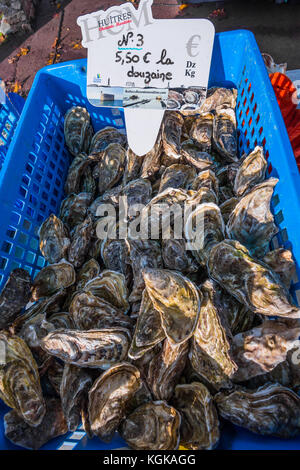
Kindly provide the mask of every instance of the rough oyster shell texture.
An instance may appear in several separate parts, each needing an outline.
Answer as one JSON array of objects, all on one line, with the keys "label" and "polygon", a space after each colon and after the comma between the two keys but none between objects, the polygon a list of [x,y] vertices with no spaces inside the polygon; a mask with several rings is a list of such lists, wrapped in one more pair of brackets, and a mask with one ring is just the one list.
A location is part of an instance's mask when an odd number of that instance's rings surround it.
[{"label": "rough oyster shell texture", "polygon": [[285,438],[289,438],[299,434],[300,416],[300,399],[298,395],[289,389],[278,384],[267,384],[255,390],[246,390],[242,389],[234,391],[228,394],[221,392],[215,396],[215,401],[220,415],[224,418],[255,433],[280,437]]},{"label": "rough oyster shell texture", "polygon": [[[270,251],[270,241],[277,230],[270,206],[276,181],[268,172],[265,151],[260,142],[239,158],[238,131],[235,114],[237,91],[218,87],[210,89],[204,102],[203,92],[195,87],[185,91],[170,90],[169,101],[178,111],[166,111],[155,145],[146,155],[139,157],[128,146],[125,134],[110,126],[93,132],[89,113],[81,107],[73,107],[65,116],[65,142],[73,157],[65,183],[65,197],[57,215],[48,213],[39,231],[41,251],[48,263],[33,279],[22,269],[13,270],[0,296],[0,344],[0,388],[0,397],[13,409],[5,417],[6,436],[15,444],[29,448],[39,448],[50,439],[76,429],[81,421],[87,436],[109,441],[117,430],[132,449],[172,450],[181,445],[190,450],[215,448],[224,429],[219,426],[219,416],[258,433],[288,437],[299,434],[299,404],[300,376],[298,363],[299,309],[292,302],[287,289],[296,281],[296,267],[291,250],[279,247]],[[110,204],[116,219],[106,222],[112,231],[99,238],[98,225],[106,221],[105,204]],[[186,228],[188,220],[202,244],[195,246]],[[147,228],[151,238],[143,239],[143,229]],[[123,221],[129,224],[125,233]]]}]

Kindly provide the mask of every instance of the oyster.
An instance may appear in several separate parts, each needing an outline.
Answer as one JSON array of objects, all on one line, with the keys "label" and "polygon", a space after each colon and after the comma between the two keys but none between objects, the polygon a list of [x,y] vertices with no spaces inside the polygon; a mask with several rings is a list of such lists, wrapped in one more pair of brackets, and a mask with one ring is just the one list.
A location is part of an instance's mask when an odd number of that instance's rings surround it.
[{"label": "oyster", "polygon": [[79,367],[100,368],[107,368],[114,364],[123,360],[126,358],[131,338],[128,330],[124,328],[109,328],[105,329],[97,329],[85,331],[69,330],[57,330],[51,333],[41,340],[41,345],[44,350],[50,354],[56,356],[68,364],[73,364]]},{"label": "oyster", "polygon": [[152,302],[146,289],[143,292],[142,300],[140,307],[134,334],[128,354],[130,358],[135,360],[141,357],[148,351],[154,348],[155,345],[159,343],[165,338],[165,334],[162,328],[160,314],[153,306]]},{"label": "oyster", "polygon": [[181,145],[181,153],[186,163],[192,166],[198,171],[203,171],[214,167],[214,161],[211,155],[206,152],[201,150],[195,142],[191,139],[184,141]]},{"label": "oyster", "polygon": [[198,104],[199,100],[199,94],[192,90],[186,90],[184,93],[184,98],[186,103],[191,104]]},{"label": "oyster", "polygon": [[30,299],[31,293],[31,279],[29,273],[25,270],[21,268],[17,268],[12,270],[9,277],[4,286],[0,295],[0,329],[6,328],[17,316]]},{"label": "oyster", "polygon": [[212,143],[214,148],[224,160],[230,163],[238,160],[237,153],[237,141],[236,120],[235,113],[233,109],[230,108],[226,109],[224,108],[219,110],[216,114],[214,118],[213,125],[213,132]]},{"label": "oyster", "polygon": [[118,428],[122,420],[126,415],[128,403],[133,397],[142,387],[142,382],[139,370],[131,364],[125,362],[117,364],[109,369],[96,380],[89,392],[89,402],[88,406],[89,418],[92,433],[97,436],[102,440],[109,442]]},{"label": "oyster", "polygon": [[133,219],[136,215],[136,211],[139,210],[139,205],[144,205],[148,204],[151,198],[152,190],[151,183],[147,180],[141,178],[131,181],[121,190],[122,202],[124,205],[124,210],[126,215],[128,215],[129,220]]},{"label": "oyster", "polygon": [[57,291],[62,288],[69,287],[76,282],[76,276],[75,271],[71,263],[70,263],[65,260],[61,260],[60,262],[55,264],[49,265],[43,268],[36,276],[33,282],[32,295],[33,300],[37,300],[42,297],[49,296]]},{"label": "oyster", "polygon": [[181,419],[179,413],[172,407],[163,401],[154,401],[140,406],[121,423],[120,433],[123,438],[132,449],[141,450],[177,450],[179,443],[179,432]]},{"label": "oyster", "polygon": [[254,186],[262,182],[265,178],[266,171],[267,167],[267,162],[263,154],[263,148],[257,146],[242,162],[238,169],[234,182],[234,190],[235,194],[239,197]]},{"label": "oyster", "polygon": [[78,291],[79,290],[83,289],[86,283],[90,280],[98,276],[100,272],[100,268],[99,264],[96,260],[92,258],[84,263],[81,268],[77,274],[77,283],[76,287]]},{"label": "oyster", "polygon": [[122,147],[126,147],[127,143],[127,139],[126,136],[113,127],[105,127],[94,134],[91,142],[90,149],[90,153],[102,152],[111,144],[118,144],[122,146]]},{"label": "oyster", "polygon": [[125,185],[129,182],[138,178],[141,172],[143,163],[144,161],[144,156],[139,156],[134,153],[130,148],[128,148],[127,153],[126,164],[123,181]]},{"label": "oyster", "polygon": [[296,272],[296,268],[295,263],[293,259],[291,251],[283,248],[279,248],[269,252],[265,255],[262,261],[270,267],[279,277],[282,283],[289,289],[292,279]]},{"label": "oyster", "polygon": [[[90,192],[86,191],[87,187],[85,183],[85,175],[88,170],[89,166],[96,163],[96,158],[87,155],[82,153],[75,157],[70,166],[68,172],[67,177],[65,183],[64,190],[66,195],[70,195],[73,193],[78,194],[82,192]],[[91,190],[91,194],[95,193]]]},{"label": "oyster", "polygon": [[71,233],[71,243],[68,250],[68,260],[72,263],[75,268],[81,267],[85,260],[90,246],[92,236],[94,232],[94,226],[92,218],[89,215],[83,222],[75,227]]},{"label": "oyster", "polygon": [[124,275],[126,280],[127,285],[130,283],[132,276],[130,261],[129,248],[125,240],[121,239],[108,239],[102,241],[101,248],[101,256],[103,261],[106,268],[120,273]]},{"label": "oyster", "polygon": [[205,113],[196,117],[191,127],[190,134],[190,138],[194,140],[198,145],[201,151],[210,153],[211,151],[212,140],[213,126],[213,122],[214,118],[212,113]]},{"label": "oyster", "polygon": [[120,179],[123,174],[125,165],[126,157],[126,151],[120,144],[116,143],[110,143],[106,148],[103,153],[102,157],[97,166],[97,174],[99,178],[98,185],[99,193],[102,194],[108,189],[112,188]]},{"label": "oyster", "polygon": [[91,193],[81,193],[77,194],[73,193],[68,196],[67,198],[62,201],[60,209],[59,217],[66,225],[70,230],[76,226],[84,221],[87,215],[88,208],[92,201],[93,197]]},{"label": "oyster", "polygon": [[85,108],[78,106],[73,106],[66,114],[64,120],[64,131],[65,141],[68,148],[71,154],[75,156],[82,152],[88,152],[90,145],[93,133],[93,129],[90,120],[90,116],[88,112]]},{"label": "oyster", "polygon": [[219,414],[224,418],[239,426],[246,428],[255,433],[275,436],[283,438],[289,438],[299,434],[300,412],[300,399],[298,395],[291,390],[278,384],[267,384],[255,390],[249,390],[239,389],[227,394],[222,392],[216,395],[215,400]]},{"label": "oyster", "polygon": [[102,298],[97,297],[90,292],[79,292],[73,298],[70,307],[70,315],[78,329],[85,330],[93,329],[95,328],[100,329],[113,327],[132,328],[132,320],[119,309]]},{"label": "oyster", "polygon": [[29,348],[21,338],[3,331],[0,334],[0,341],[5,353],[2,363],[0,365],[0,397],[8,406],[12,408],[31,426],[38,426],[43,419],[46,410],[39,379],[38,368]]},{"label": "oyster", "polygon": [[203,296],[198,323],[193,337],[189,357],[192,367],[200,377],[202,377],[217,389],[224,387],[230,386],[230,380],[237,369],[231,350],[230,344],[231,336],[227,325],[221,311],[221,307],[215,299],[217,286],[211,281],[207,281],[201,286],[201,291]]},{"label": "oyster", "polygon": [[93,382],[91,376],[88,371],[69,364],[65,364],[60,388],[60,395],[63,412],[66,419],[69,431],[76,431],[80,423],[82,409],[87,408],[88,392],[91,387]]},{"label": "oyster", "polygon": [[181,156],[180,151],[180,147],[182,128],[184,121],[182,116],[179,112],[173,111],[166,111],[164,115],[163,125],[162,130],[162,139],[163,149],[165,153],[169,158],[171,163],[177,163]]},{"label": "oyster", "polygon": [[277,365],[286,360],[288,351],[298,346],[298,339],[300,335],[300,322],[297,320],[290,320],[278,319],[277,321],[271,320],[266,320],[262,325],[235,336],[233,344],[235,360],[240,368],[235,375],[235,381],[240,381],[247,380],[253,377],[272,371]]},{"label": "oyster", "polygon": [[143,270],[143,275],[147,291],[154,307],[160,312],[161,316],[162,326],[168,339],[173,344],[179,344],[188,340],[193,334],[198,321],[201,303],[201,296],[193,282],[183,276],[178,272],[160,269],[154,269],[148,268]]},{"label": "oyster", "polygon": [[219,108],[226,108],[226,107],[234,109],[236,107],[237,93],[237,89],[230,89],[219,87],[211,87],[207,92],[207,96],[200,109],[201,113],[210,112]]},{"label": "oyster", "polygon": [[44,221],[39,230],[40,250],[44,257],[50,264],[59,262],[63,258],[65,258],[70,244],[70,241],[68,237],[68,233],[62,221],[53,214],[52,214]]},{"label": "oyster", "polygon": [[180,444],[187,449],[192,450],[209,450],[215,448],[220,438],[218,415],[212,397],[207,388],[202,383],[194,382],[190,384],[176,385],[172,405],[178,410],[181,416],[180,439]]},{"label": "oyster", "polygon": [[171,270],[180,271],[184,274],[197,272],[199,268],[199,265],[196,261],[186,249],[186,242],[182,239],[177,239],[173,238],[162,240],[162,256],[164,264],[166,268]]},{"label": "oyster", "polygon": [[108,270],[104,270],[99,276],[92,279],[85,284],[84,290],[91,293],[96,296],[108,302],[115,307],[122,310],[126,314],[129,309],[129,305],[127,300],[128,294],[124,275],[120,273],[113,271]]},{"label": "oyster", "polygon": [[248,248],[252,256],[260,257],[265,255],[269,248],[269,244],[272,238],[278,231],[278,229],[274,222],[274,217],[270,209],[270,202],[273,194],[274,188],[278,181],[276,178],[271,178],[260,184],[257,185],[240,200],[233,210],[230,216],[226,227],[229,237],[238,240]]},{"label": "oyster", "polygon": [[209,170],[202,171],[198,174],[194,181],[192,185],[192,190],[199,191],[199,189],[204,188],[211,189],[209,190],[213,191],[217,196],[219,192],[219,184],[214,172],[212,170],[208,169]]},{"label": "oyster", "polygon": [[221,211],[224,223],[227,224],[230,216],[232,212],[236,206],[239,201],[239,199],[235,197],[231,197],[225,201],[219,206]]},{"label": "oyster", "polygon": [[161,164],[160,160],[162,145],[162,136],[161,131],[160,131],[157,137],[157,139],[155,144],[151,150],[144,156],[143,161],[141,173],[141,177],[144,178],[149,178],[149,179],[153,178],[155,174],[159,171]]},{"label": "oyster", "polygon": [[133,240],[129,239],[127,241],[130,251],[130,256],[131,264],[133,272],[133,286],[132,291],[129,297],[129,303],[140,301],[142,297],[142,293],[145,287],[145,284],[142,273],[142,270],[146,268],[159,268],[163,266],[162,258],[161,253],[161,248],[158,242],[151,240]]},{"label": "oyster", "polygon": [[290,303],[288,291],[280,282],[276,274],[264,264],[252,258],[246,248],[238,242],[233,240],[224,240],[212,248],[208,262],[208,267],[209,275],[226,289],[229,293],[255,313],[272,316],[278,316],[294,318],[300,318],[300,312],[298,308]]},{"label": "oyster", "polygon": [[61,363],[56,360],[51,356],[49,356],[51,360],[51,364],[49,366],[47,370],[47,377],[57,396],[60,396],[60,389],[63,375],[64,367]]},{"label": "oyster", "polygon": [[50,440],[66,433],[68,429],[67,425],[61,405],[60,400],[55,398],[48,398],[46,401],[46,413],[43,419],[39,425],[34,428],[27,423],[13,410],[4,415],[4,424],[5,436],[14,444],[29,449],[36,450],[40,448]]},{"label": "oyster", "polygon": [[196,208],[198,204],[207,203],[211,203],[218,204],[218,199],[216,194],[213,190],[204,186],[197,190],[198,191],[193,190],[189,190],[187,193],[188,198],[187,196],[186,202],[187,206],[192,206]]},{"label": "oyster", "polygon": [[177,345],[172,344],[165,338],[162,350],[150,361],[147,377],[147,383],[153,396],[157,400],[164,400],[169,401],[173,395],[175,386],[176,386],[185,367],[189,348],[188,341]]},{"label": "oyster", "polygon": [[196,170],[192,167],[188,165],[178,164],[173,164],[167,168],[162,175],[159,190],[160,193],[169,188],[178,188],[187,189],[190,187],[196,176]]},{"label": "oyster", "polygon": [[68,313],[70,312],[59,312],[52,314],[48,319],[49,322],[53,324],[55,329],[75,329],[75,325],[72,316]]},{"label": "oyster", "polygon": [[190,213],[186,220],[185,229],[185,238],[189,243],[189,247],[199,264],[205,265],[208,259],[212,247],[219,242],[224,239],[225,228],[220,209],[215,203],[203,203],[198,205],[196,209]]}]

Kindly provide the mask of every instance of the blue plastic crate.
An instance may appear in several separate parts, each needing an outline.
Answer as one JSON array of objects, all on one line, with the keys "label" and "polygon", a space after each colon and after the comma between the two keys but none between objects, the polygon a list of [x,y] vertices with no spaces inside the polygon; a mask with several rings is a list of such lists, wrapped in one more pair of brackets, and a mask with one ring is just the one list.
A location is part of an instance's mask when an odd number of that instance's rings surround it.
[{"label": "blue plastic crate", "polygon": [[[95,131],[110,124],[124,130],[123,113],[117,109],[101,109],[90,106],[86,98],[86,59],[42,68],[37,75],[27,100],[14,137],[0,175],[0,198],[2,222],[0,228],[0,257],[1,283],[5,281],[11,269],[22,265],[34,276],[46,263],[39,252],[37,232],[41,223],[50,213],[58,211],[63,195],[63,186],[69,164],[69,154],[64,145],[63,116],[72,105],[86,106],[90,113]],[[292,250],[297,264],[297,272],[299,276],[300,250],[300,194],[300,178],[283,120],[264,64],[252,33],[243,30],[216,34],[215,38],[209,86],[235,87],[238,91],[237,114],[240,153],[249,152],[257,145],[263,145],[269,163],[268,174],[280,178],[273,196],[273,208],[277,224],[280,230],[273,243],[274,247],[283,246]],[[248,449],[300,449],[300,438],[287,441],[258,436],[234,426],[226,425],[219,448]],[[109,446],[96,439],[88,441],[79,429],[80,435],[71,433],[46,445],[46,449],[61,448],[91,449],[118,448],[126,446],[117,436]],[[291,291],[295,299],[300,303],[300,276],[293,280]],[[0,448],[17,448],[4,439],[0,426]],[[2,403],[0,410],[3,414],[6,408]]]},{"label": "blue plastic crate", "polygon": [[17,125],[24,103],[24,99],[18,95],[14,93],[10,93],[6,96],[1,90],[1,101],[4,100],[0,104],[0,171],[1,171],[11,141]]}]

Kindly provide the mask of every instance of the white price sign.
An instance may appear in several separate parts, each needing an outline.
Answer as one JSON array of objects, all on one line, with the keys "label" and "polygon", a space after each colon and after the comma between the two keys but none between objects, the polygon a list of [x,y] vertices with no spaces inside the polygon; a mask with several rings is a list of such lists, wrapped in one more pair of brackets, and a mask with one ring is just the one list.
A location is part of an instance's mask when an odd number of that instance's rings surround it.
[{"label": "white price sign", "polygon": [[[152,0],[141,0],[138,9],[128,3],[79,17],[77,21],[82,31],[82,45],[88,48],[87,97],[91,104],[97,106],[124,107],[129,144],[140,154],[145,153],[153,147],[159,128],[165,109],[196,109],[205,100],[214,38],[214,25],[207,19],[153,20],[151,8]],[[146,120],[148,130],[151,123],[153,132],[147,136],[140,134]],[[143,143],[133,141],[142,138]],[[187,99],[177,99],[184,95]]]}]

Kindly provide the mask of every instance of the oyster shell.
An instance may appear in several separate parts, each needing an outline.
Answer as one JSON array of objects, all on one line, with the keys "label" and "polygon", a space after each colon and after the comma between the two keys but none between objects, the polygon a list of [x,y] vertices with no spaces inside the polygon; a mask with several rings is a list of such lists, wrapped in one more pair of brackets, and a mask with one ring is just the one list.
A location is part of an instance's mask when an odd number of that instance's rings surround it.
[{"label": "oyster shell", "polygon": [[219,192],[219,184],[214,172],[212,170],[208,169],[199,173],[198,174],[194,181],[192,185],[192,190],[197,191],[202,188],[206,188],[212,190],[217,196]]},{"label": "oyster shell", "polygon": [[149,178],[149,179],[153,178],[155,174],[159,171],[161,164],[160,160],[162,145],[162,135],[161,131],[160,131],[157,137],[156,143],[155,144],[151,150],[143,157],[143,161],[141,173],[141,177],[144,178]]},{"label": "oyster shell", "polygon": [[125,362],[117,364],[109,369],[96,380],[89,392],[89,406],[88,404],[89,419],[92,433],[105,442],[109,442],[118,428],[122,420],[126,415],[128,403],[133,397],[142,387],[142,383],[139,370],[131,364]]},{"label": "oyster shell", "polygon": [[[70,195],[73,193],[78,194],[82,192],[89,192],[87,190],[89,186],[86,182],[85,177],[88,171],[89,166],[95,164],[97,160],[95,157],[91,156],[81,153],[75,157],[70,166],[68,172],[67,177],[65,183],[64,190],[66,195]],[[94,187],[92,187],[91,195],[94,193]]]},{"label": "oyster shell", "polygon": [[142,301],[140,305],[139,313],[131,345],[127,355],[132,359],[135,360],[143,356],[148,351],[154,348],[155,345],[159,343],[165,338],[165,334],[162,328],[160,314],[154,307],[146,289],[143,292]]},{"label": "oyster shell", "polygon": [[130,261],[129,248],[125,240],[121,239],[108,239],[102,241],[101,248],[101,256],[103,261],[106,268],[120,273],[124,275],[126,280],[126,284],[129,285],[132,277],[132,274]]},{"label": "oyster shell", "polygon": [[173,188],[177,189],[178,188],[187,189],[190,187],[196,176],[196,170],[192,167],[188,165],[178,164],[173,164],[167,168],[162,175],[159,190],[160,193],[169,188]]},{"label": "oyster shell", "polygon": [[131,339],[129,331],[124,328],[107,328],[105,329],[97,329],[85,331],[69,330],[57,330],[47,335],[41,342],[41,346],[49,354],[56,356],[68,364],[73,364],[79,367],[100,368],[107,368],[114,364],[123,360],[126,358]]},{"label": "oyster shell", "polygon": [[217,286],[211,281],[207,281],[201,286],[202,297],[203,295],[199,318],[192,341],[189,357],[192,367],[200,377],[204,377],[216,390],[230,385],[230,380],[237,369],[237,365],[234,362],[230,344],[231,340],[230,332],[221,311],[221,307],[216,300],[216,292]]},{"label": "oyster shell", "polygon": [[60,388],[62,380],[64,367],[61,363],[56,360],[51,356],[49,356],[51,360],[51,364],[49,366],[47,370],[47,376],[49,381],[51,385],[55,391],[57,396],[60,396]]},{"label": "oyster shell", "polygon": [[81,268],[77,274],[77,280],[76,289],[79,290],[83,289],[86,283],[90,280],[98,276],[100,272],[100,268],[99,264],[96,260],[92,258],[84,263]]},{"label": "oyster shell", "polygon": [[231,197],[233,198],[230,198],[225,201],[219,206],[221,211],[224,223],[227,224],[230,216],[232,212],[236,206],[239,201],[239,199],[235,197]]},{"label": "oyster shell", "polygon": [[69,431],[76,431],[80,423],[82,409],[87,408],[88,392],[92,385],[93,381],[88,371],[69,364],[65,364],[60,388],[61,403],[64,415],[66,419]]},{"label": "oyster shell", "polygon": [[139,209],[138,205],[144,205],[148,204],[151,199],[152,189],[151,183],[149,181],[142,178],[140,178],[130,182],[122,189],[121,194],[125,212],[128,216],[129,220],[134,218],[136,214],[136,209]]},{"label": "oyster shell", "polygon": [[274,217],[270,209],[270,202],[273,194],[274,188],[278,181],[276,178],[271,178],[258,185],[257,185],[240,200],[233,210],[230,216],[226,227],[229,237],[238,240],[247,247],[252,255],[258,258],[265,255],[269,248],[269,244],[272,238],[278,231],[278,229],[274,222]]},{"label": "oyster shell", "polygon": [[91,239],[94,232],[94,226],[92,218],[89,215],[83,222],[75,227],[71,233],[71,243],[68,250],[68,259],[70,263],[72,263],[75,268],[81,267],[85,260],[91,243]]},{"label": "oyster shell", "polygon": [[226,289],[229,293],[255,313],[264,315],[296,318],[300,318],[300,310],[289,302],[289,295],[287,290],[280,282],[276,274],[264,264],[252,258],[246,248],[238,242],[233,240],[224,240],[212,248],[208,262],[208,267],[209,275]]},{"label": "oyster shell", "polygon": [[145,284],[142,273],[142,270],[146,268],[158,268],[163,266],[162,258],[161,253],[161,248],[158,242],[154,240],[134,240],[128,239],[127,241],[130,251],[130,256],[131,264],[133,272],[133,286],[132,291],[129,297],[129,303],[140,301],[142,297],[142,293],[145,287]]},{"label": "oyster shell", "polygon": [[163,125],[162,130],[162,141],[164,153],[169,157],[171,163],[177,163],[181,156],[180,153],[180,144],[181,140],[182,128],[184,121],[182,116],[179,112],[173,111],[166,111],[164,115]]},{"label": "oyster shell", "polygon": [[299,434],[300,410],[300,400],[299,396],[289,389],[278,384],[267,384],[255,390],[248,390],[238,389],[228,394],[221,392],[216,395],[215,400],[219,414],[224,418],[237,425],[245,428],[255,433],[275,436],[283,438],[289,438]]},{"label": "oyster shell", "polygon": [[177,239],[173,238],[162,240],[162,255],[164,266],[168,269],[172,270],[179,271],[186,274],[189,273],[194,273],[198,271],[199,265],[186,249],[186,242],[182,239]]},{"label": "oyster shell", "polygon": [[90,147],[90,153],[102,152],[111,144],[118,144],[123,147],[127,147],[127,140],[126,136],[113,127],[108,126],[102,129],[95,133],[92,139]]},{"label": "oyster shell", "polygon": [[5,436],[14,444],[29,449],[36,450],[40,448],[50,440],[61,435],[65,434],[68,430],[67,424],[62,409],[61,404],[59,399],[51,398],[46,399],[46,413],[43,419],[39,425],[34,428],[27,423],[13,410],[4,415],[4,424]]},{"label": "oyster shell", "polygon": [[3,288],[0,295],[0,329],[6,328],[11,322],[13,322],[22,309],[26,305],[30,298],[31,294],[31,279],[29,273],[25,270],[21,268],[17,268],[11,271],[10,275]]},{"label": "oyster shell", "polygon": [[38,426],[42,421],[45,414],[46,410],[41,388],[37,365],[26,343],[19,337],[3,331],[0,334],[0,340],[5,352],[5,356],[0,366],[0,397],[8,406],[12,408],[31,426]]},{"label": "oyster shell", "polygon": [[65,258],[70,244],[70,241],[68,237],[68,233],[62,221],[53,214],[52,214],[44,221],[39,230],[39,238],[40,242],[39,247],[41,252],[45,258],[50,264],[59,262],[63,258]]},{"label": "oyster shell", "polygon": [[68,196],[67,198],[62,201],[60,209],[59,217],[66,225],[70,230],[76,226],[84,221],[87,215],[88,208],[92,201],[93,197],[91,193],[81,193],[77,194],[73,193]]},{"label": "oyster shell", "polygon": [[262,261],[270,267],[279,277],[282,283],[289,289],[292,279],[296,272],[296,268],[295,263],[293,259],[291,251],[283,248],[279,248],[269,252],[265,255]]},{"label": "oyster shell", "polygon": [[144,161],[144,156],[139,156],[135,154],[132,150],[133,149],[128,148],[127,150],[126,161],[126,165],[123,179],[123,183],[126,184],[129,182],[138,178],[142,170],[142,166]]},{"label": "oyster shell", "polygon": [[75,271],[71,263],[70,263],[65,260],[61,260],[60,262],[55,264],[49,265],[43,268],[36,276],[33,282],[32,295],[33,300],[37,300],[42,297],[51,295],[57,291],[62,288],[69,287],[76,282],[76,276]]},{"label": "oyster shell", "polygon": [[147,291],[154,307],[160,312],[161,316],[162,325],[167,337],[172,344],[179,344],[187,341],[193,334],[198,321],[201,303],[201,296],[193,282],[179,273],[174,271],[147,268],[143,270],[143,275]]},{"label": "oyster shell", "polygon": [[180,415],[175,409],[163,401],[154,401],[140,406],[121,423],[120,433],[123,438],[132,449],[141,450],[177,450],[179,443]]},{"label": "oyster shell", "polygon": [[192,253],[200,265],[205,265],[208,259],[212,247],[219,242],[224,239],[225,228],[220,209],[215,203],[203,203],[198,205],[196,209],[190,213],[186,220],[185,229],[185,237],[188,242],[191,243]]},{"label": "oyster shell", "polygon": [[205,113],[196,117],[191,127],[190,134],[190,138],[194,140],[198,145],[201,151],[210,153],[212,144],[213,122],[214,118],[212,113]]},{"label": "oyster shell", "polygon": [[90,120],[90,116],[88,112],[85,108],[78,106],[73,106],[66,114],[64,120],[64,133],[66,145],[72,155],[76,156],[82,152],[88,152],[90,145],[93,133],[93,129]]},{"label": "oyster shell", "polygon": [[224,108],[228,107],[233,109],[236,107],[237,93],[237,89],[230,89],[219,87],[212,87],[207,91],[207,95],[206,99],[201,106],[200,111],[204,113],[206,112],[210,112],[219,108]]},{"label": "oyster shell", "polygon": [[165,338],[162,350],[150,361],[147,377],[147,383],[153,396],[157,400],[164,400],[169,401],[173,395],[175,386],[176,386],[185,367],[189,348],[188,342],[177,345],[172,343]]},{"label": "oyster shell", "polygon": [[184,98],[186,103],[191,104],[198,104],[199,98],[199,94],[192,90],[186,90],[184,93]]},{"label": "oyster shell", "polygon": [[127,300],[128,294],[124,275],[120,273],[114,271],[108,270],[104,270],[99,276],[94,278],[87,282],[84,288],[84,291],[87,291],[100,298],[108,302],[115,307],[122,310],[125,314],[129,309],[129,304]]},{"label": "oyster shell", "polygon": [[178,410],[181,416],[180,439],[180,444],[185,448],[191,450],[209,450],[214,448],[218,443],[220,436],[218,415],[211,395],[206,387],[202,384],[198,382],[194,382],[190,384],[176,385],[174,396],[172,402],[173,406]]},{"label": "oyster shell", "polygon": [[267,162],[263,154],[263,148],[258,146],[242,161],[242,162],[237,171],[236,176],[234,182],[234,190],[235,194],[239,197],[254,186],[262,182],[265,178],[266,171],[267,167]]},{"label": "oyster shell", "polygon": [[236,120],[235,113],[233,109],[229,108],[227,109],[223,108],[218,111],[214,118],[213,125],[213,132],[212,143],[214,148],[224,159],[226,161],[230,163],[238,160],[237,155],[237,141]]},{"label": "oyster shell", "polygon": [[125,166],[126,156],[126,151],[120,144],[116,143],[110,143],[106,148],[103,153],[102,157],[97,166],[98,185],[99,193],[102,194],[108,189],[112,188],[119,181],[123,174]]},{"label": "oyster shell", "polygon": [[48,319],[49,322],[53,324],[55,329],[75,329],[75,325],[72,316],[68,313],[70,312],[59,312],[52,314]]},{"label": "oyster shell", "polygon": [[300,335],[300,322],[296,320],[288,320],[278,319],[277,321],[271,320],[267,320],[261,325],[243,333],[238,334],[234,338],[233,346],[234,350],[234,356],[239,368],[235,376],[235,380],[240,382],[273,370],[277,365],[286,360],[288,351],[298,346],[298,339]]},{"label": "oyster shell", "polygon": [[214,167],[214,161],[212,156],[207,152],[201,150],[195,143],[192,139],[182,141],[181,148],[181,153],[186,163],[192,166],[198,171],[203,171]]},{"label": "oyster shell", "polygon": [[73,298],[70,307],[70,315],[78,329],[85,330],[93,329],[95,328],[100,329],[113,327],[132,328],[132,320],[119,309],[102,298],[97,297],[90,292],[79,292]]}]

